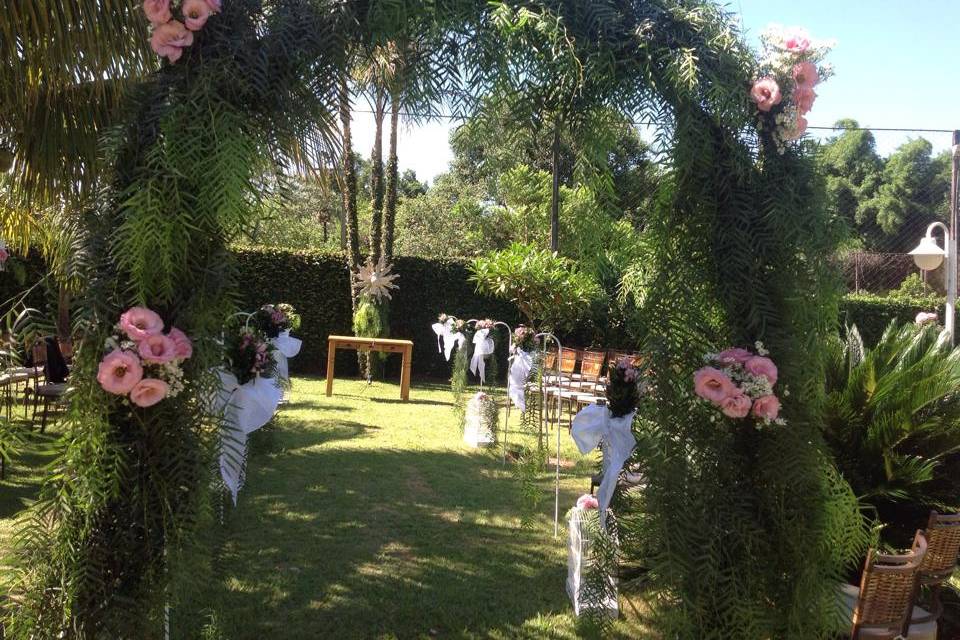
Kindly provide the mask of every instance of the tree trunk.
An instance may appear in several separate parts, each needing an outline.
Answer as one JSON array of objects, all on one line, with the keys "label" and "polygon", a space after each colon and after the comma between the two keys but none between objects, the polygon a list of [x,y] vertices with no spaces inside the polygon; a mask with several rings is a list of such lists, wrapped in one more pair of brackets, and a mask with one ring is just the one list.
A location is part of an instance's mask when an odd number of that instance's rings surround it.
[{"label": "tree trunk", "polygon": [[399,98],[398,92],[392,92],[391,99],[391,126],[386,181],[386,198],[383,225],[383,235],[384,249],[383,254],[387,263],[392,263],[396,214],[398,202],[398,185],[399,181],[397,148],[398,142]]},{"label": "tree trunk", "polygon": [[551,220],[550,243],[551,252],[559,252],[559,172],[560,150],[560,121],[559,117],[555,123],[552,153],[552,167],[553,171],[551,209]]},{"label": "tree trunk", "polygon": [[[347,239],[347,255],[348,267],[355,272],[359,267],[360,257],[358,219],[357,212],[357,180],[352,151],[350,98],[346,72],[340,78],[339,107],[342,129],[342,184],[343,206]],[[350,295],[355,307],[355,296]]]},{"label": "tree trunk", "polygon": [[370,256],[373,263],[377,264],[383,254],[382,235],[382,228],[384,201],[384,167],[382,155],[382,137],[386,106],[386,93],[377,87],[373,106],[375,125],[374,145],[371,154],[371,195],[372,199],[371,234],[371,247]]}]

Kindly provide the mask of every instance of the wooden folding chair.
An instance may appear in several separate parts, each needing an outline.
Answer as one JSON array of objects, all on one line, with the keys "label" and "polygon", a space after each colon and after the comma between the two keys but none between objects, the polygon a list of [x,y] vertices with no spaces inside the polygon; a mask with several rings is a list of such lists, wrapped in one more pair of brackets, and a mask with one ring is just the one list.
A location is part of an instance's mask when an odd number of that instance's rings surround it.
[{"label": "wooden folding chair", "polygon": [[859,589],[853,585],[842,585],[841,592],[846,613],[851,625],[849,634],[852,640],[893,640],[903,637],[912,612],[917,575],[927,551],[927,541],[922,531],[917,531],[911,550],[903,554],[882,554],[871,548],[868,554]]},{"label": "wooden folding chair", "polygon": [[943,605],[940,598],[940,591],[944,584],[950,579],[957,568],[958,554],[960,554],[960,514],[947,515],[932,511],[929,517],[927,526],[924,532],[927,542],[927,552],[918,570],[917,589],[924,588],[929,589],[930,599],[929,612],[925,615],[918,615],[919,607],[915,608],[914,613],[909,623],[910,636],[917,634],[922,626],[937,622],[943,613]]}]

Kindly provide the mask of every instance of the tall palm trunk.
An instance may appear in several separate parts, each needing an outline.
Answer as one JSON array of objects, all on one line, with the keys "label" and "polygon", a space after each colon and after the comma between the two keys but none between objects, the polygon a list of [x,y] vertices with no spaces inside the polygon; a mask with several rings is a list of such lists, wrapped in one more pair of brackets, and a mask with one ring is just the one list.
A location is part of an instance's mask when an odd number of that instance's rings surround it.
[{"label": "tall palm trunk", "polygon": [[375,265],[383,255],[382,226],[384,202],[384,181],[383,146],[383,125],[386,108],[386,92],[378,87],[375,91],[374,107],[375,131],[374,143],[371,155],[371,184],[372,206],[371,229],[371,249],[370,256],[372,261]]},{"label": "tall palm trunk", "polygon": [[383,225],[383,239],[384,247],[383,254],[388,264],[393,258],[394,232],[398,199],[398,158],[397,153],[399,109],[399,94],[396,90],[391,92],[390,117],[391,130],[390,134],[386,182],[386,198]]},{"label": "tall palm trunk", "polygon": [[[339,107],[342,130],[342,184],[343,208],[347,233],[347,254],[348,266],[353,272],[359,268],[360,258],[358,219],[357,210],[357,178],[352,153],[350,97],[346,73],[340,78],[339,99]],[[351,295],[355,305],[355,296]]]}]

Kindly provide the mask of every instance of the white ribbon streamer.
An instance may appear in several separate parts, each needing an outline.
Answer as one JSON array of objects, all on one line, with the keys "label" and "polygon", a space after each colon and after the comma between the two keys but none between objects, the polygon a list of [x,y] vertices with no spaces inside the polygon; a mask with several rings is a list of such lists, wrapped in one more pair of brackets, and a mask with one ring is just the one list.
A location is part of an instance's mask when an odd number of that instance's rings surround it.
[{"label": "white ribbon streamer", "polygon": [[277,382],[282,384],[289,381],[289,372],[288,359],[296,356],[300,351],[302,344],[301,340],[290,336],[290,330],[280,332],[277,338],[272,339],[271,342],[276,349],[275,357],[277,376]]},{"label": "white ribbon streamer", "polygon": [[532,368],[532,355],[524,350],[517,348],[513,356],[509,371],[508,382],[508,393],[511,400],[516,407],[521,411],[525,411],[525,388],[528,377]]},{"label": "white ribbon streamer", "polygon": [[451,318],[443,323],[436,322],[431,325],[434,332],[436,333],[438,342],[438,352],[443,352],[447,361],[449,361],[455,344],[463,345],[466,341],[465,335],[461,332],[456,332],[453,330],[454,322]]},{"label": "white ribbon streamer", "polygon": [[474,334],[473,343],[475,347],[470,366],[471,372],[479,376],[480,380],[485,383],[485,356],[492,354],[495,348],[493,339],[489,337],[490,329],[480,329]]},{"label": "white ribbon streamer", "polygon": [[610,504],[620,471],[636,445],[636,440],[632,432],[631,426],[635,415],[635,411],[618,418],[613,417],[608,407],[604,405],[588,405],[577,414],[573,421],[571,434],[581,453],[585,454],[594,449],[602,442],[603,458],[603,478],[597,493],[601,526],[605,528],[606,512]]}]

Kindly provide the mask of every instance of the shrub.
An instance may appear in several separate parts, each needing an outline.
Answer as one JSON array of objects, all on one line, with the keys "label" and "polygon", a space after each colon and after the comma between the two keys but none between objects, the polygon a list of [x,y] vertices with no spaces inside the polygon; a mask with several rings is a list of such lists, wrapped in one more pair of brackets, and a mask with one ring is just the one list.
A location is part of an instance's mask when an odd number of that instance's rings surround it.
[{"label": "shrub", "polygon": [[904,323],[912,323],[919,311],[935,311],[942,316],[944,299],[936,296],[917,297],[904,294],[879,295],[867,293],[845,295],[840,304],[840,321],[842,325],[856,325],[865,343],[869,345],[875,344],[881,337],[886,327],[893,321]]}]

